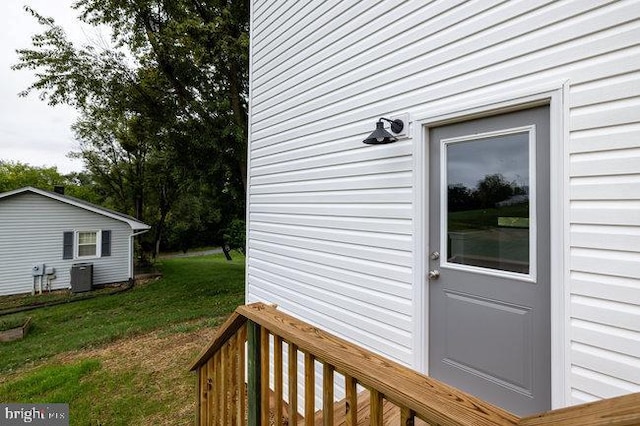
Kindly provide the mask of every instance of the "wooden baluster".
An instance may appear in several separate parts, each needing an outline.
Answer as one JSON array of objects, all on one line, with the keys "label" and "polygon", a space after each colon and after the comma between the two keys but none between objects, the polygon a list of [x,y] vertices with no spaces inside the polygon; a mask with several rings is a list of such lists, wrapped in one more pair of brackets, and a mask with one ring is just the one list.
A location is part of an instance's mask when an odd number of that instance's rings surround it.
[{"label": "wooden baluster", "polygon": [[199,413],[197,417],[199,417],[199,422],[196,424],[201,424],[209,422],[208,411],[209,380],[208,371],[208,365],[210,361],[209,360],[200,366],[200,370],[201,374],[199,380],[200,381],[199,388]]},{"label": "wooden baluster", "polygon": [[229,400],[229,410],[228,417],[230,426],[237,426],[238,422],[236,414],[236,409],[238,402],[238,396],[239,394],[237,386],[237,361],[238,349],[237,334],[229,339],[229,346],[228,369],[229,373],[228,378]]},{"label": "wooden baluster", "polygon": [[246,415],[245,382],[245,345],[247,338],[247,329],[246,325],[239,330],[237,335],[238,349],[238,363],[236,367],[238,372],[237,377],[238,398],[237,411],[238,424],[241,426],[246,426]]},{"label": "wooden baluster", "polygon": [[216,405],[215,407],[216,399],[216,367],[215,354],[209,361],[208,367],[209,369],[209,396],[208,394],[209,401],[207,405],[207,409],[208,413],[207,416],[209,419],[209,424],[213,424],[215,419]]},{"label": "wooden baluster", "polygon": [[269,424],[270,405],[270,341],[269,343],[270,336],[267,329],[263,327],[261,335],[261,411],[261,425],[265,426]]},{"label": "wooden baluster", "polygon": [[274,381],[275,403],[275,422],[276,426],[283,426],[283,370],[282,347],[282,338],[279,336],[274,336]]},{"label": "wooden baluster", "polygon": [[415,412],[406,407],[402,407],[401,410],[401,425],[404,426],[414,426],[415,422]]},{"label": "wooden baluster", "polygon": [[196,425],[200,425],[202,417],[202,397],[201,399],[202,391],[202,386],[203,380],[202,367],[198,367],[195,371],[197,379],[195,388],[196,404],[197,404],[196,409]]},{"label": "wooden baluster", "polygon": [[261,333],[261,326],[249,320],[248,325],[248,426],[260,426],[261,382],[261,375],[260,371],[261,361],[260,339]]},{"label": "wooden baluster", "polygon": [[222,372],[223,374],[224,392],[222,395],[223,399],[224,397],[222,415],[222,424],[226,425],[231,424],[231,419],[233,416],[231,409],[233,402],[233,381],[231,380],[233,375],[233,366],[232,362],[233,350],[233,340],[229,340],[224,347],[222,355],[223,363],[223,368]]},{"label": "wooden baluster", "polygon": [[221,420],[222,400],[221,396],[222,392],[222,371],[221,352],[220,350],[214,354],[214,386],[213,393],[212,397],[214,401],[213,408],[213,416],[214,424],[219,424]]},{"label": "wooden baluster", "polygon": [[378,390],[370,389],[370,426],[382,426],[383,418],[383,396]]},{"label": "wooden baluster", "polygon": [[315,408],[315,360],[313,355],[309,353],[305,353],[305,404],[305,426],[314,426]]},{"label": "wooden baluster", "polygon": [[346,405],[345,410],[346,408],[345,416],[346,426],[357,426],[357,413],[358,409],[357,400],[357,383],[355,379],[349,375],[345,375],[345,379]]},{"label": "wooden baluster", "polygon": [[200,385],[200,391],[202,392],[200,395],[201,400],[200,401],[200,424],[208,424],[212,420],[209,416],[209,400],[211,397],[211,376],[209,372],[209,363],[212,363],[210,358],[201,368],[204,373],[204,379]]},{"label": "wooden baluster", "polygon": [[323,426],[333,426],[334,420],[334,367],[324,362],[323,369]]},{"label": "wooden baluster", "polygon": [[297,394],[298,382],[298,367],[297,346],[291,343],[288,343],[288,361],[289,403],[289,418],[288,420],[289,426],[297,426],[298,408],[297,400],[298,396]]},{"label": "wooden baluster", "polygon": [[198,368],[199,380],[198,393],[199,403],[199,407],[197,418],[197,424],[201,424],[208,421],[208,400],[207,396],[209,395],[208,380],[208,362]]},{"label": "wooden baluster", "polygon": [[229,405],[228,400],[228,378],[230,374],[228,367],[229,345],[228,341],[220,350],[221,356],[221,413],[222,425],[229,425],[228,418],[229,411],[228,408]]}]

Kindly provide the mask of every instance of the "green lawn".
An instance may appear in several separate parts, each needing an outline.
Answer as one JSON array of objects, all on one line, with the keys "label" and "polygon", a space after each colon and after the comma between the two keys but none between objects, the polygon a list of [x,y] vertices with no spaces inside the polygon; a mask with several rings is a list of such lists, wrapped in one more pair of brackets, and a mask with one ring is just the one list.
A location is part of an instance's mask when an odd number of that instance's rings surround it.
[{"label": "green lawn", "polygon": [[[528,226],[529,206],[527,202],[513,205],[496,208],[457,211],[448,213],[447,231],[449,240],[447,248],[447,256],[452,262],[522,273],[528,273],[529,263],[529,230]],[[505,226],[501,225],[501,220],[507,223],[518,223],[518,220],[526,220],[526,227]]]},{"label": "green lawn", "polygon": [[518,204],[496,208],[491,208],[472,210],[467,210],[452,212],[448,212],[448,231],[463,231],[473,229],[482,229],[498,227],[498,217],[510,217],[529,218],[529,206],[527,202]]},{"label": "green lawn", "polygon": [[[198,330],[218,325],[244,300],[244,259],[237,253],[232,262],[227,262],[222,255],[163,260],[161,267],[164,277],[121,293],[36,310],[14,316],[30,315],[33,319],[31,331],[24,340],[0,344],[0,402],[65,402],[70,404],[71,424],[165,424],[160,420],[147,420],[155,415],[161,416],[171,407],[177,409],[186,402],[172,394],[172,388],[182,388],[196,378],[186,372],[190,360],[198,351],[193,349],[172,359],[170,353],[163,353],[163,347],[182,338],[186,342],[174,345],[178,349],[188,343],[195,348],[203,348],[208,341],[190,341],[199,338]],[[120,342],[128,342],[120,352],[114,349],[112,359],[103,359],[90,353]],[[146,347],[157,343],[158,347],[145,360],[136,358]],[[186,397],[187,403],[195,398],[191,389]],[[158,374],[159,364],[165,365],[165,373]],[[153,356],[160,360],[154,368]],[[88,353],[86,357],[74,355]]]}]

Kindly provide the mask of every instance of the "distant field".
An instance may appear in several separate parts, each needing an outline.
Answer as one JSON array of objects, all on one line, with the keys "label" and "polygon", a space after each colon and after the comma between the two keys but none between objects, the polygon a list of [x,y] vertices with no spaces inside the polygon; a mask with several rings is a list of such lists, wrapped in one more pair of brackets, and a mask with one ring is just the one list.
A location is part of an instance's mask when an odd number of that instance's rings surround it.
[{"label": "distant field", "polygon": [[451,212],[448,215],[448,231],[461,231],[473,229],[483,229],[498,226],[498,217],[512,217],[529,218],[529,207],[528,203],[514,205],[497,208],[492,208]]},{"label": "distant field", "polygon": [[36,310],[11,316],[33,316],[33,326],[24,340],[0,344],[0,402],[65,402],[70,404],[71,425],[192,424],[195,375],[187,373],[188,365],[214,334],[216,326],[244,300],[244,258],[234,253],[234,261],[228,262],[220,255],[162,260],[161,269],[165,277],[120,293]]}]

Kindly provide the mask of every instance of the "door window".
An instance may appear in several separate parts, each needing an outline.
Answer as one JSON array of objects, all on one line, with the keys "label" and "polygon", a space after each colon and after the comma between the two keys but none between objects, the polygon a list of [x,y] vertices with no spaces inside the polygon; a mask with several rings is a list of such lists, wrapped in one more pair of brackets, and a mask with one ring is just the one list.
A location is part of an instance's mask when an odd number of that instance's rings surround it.
[{"label": "door window", "polygon": [[482,269],[486,272],[504,272],[530,275],[535,270],[534,259],[535,247],[534,216],[531,212],[535,211],[534,168],[534,126],[529,127],[442,140],[442,186],[442,217],[447,219],[441,224],[447,229],[442,232],[442,247],[446,247],[445,265],[456,268]]}]

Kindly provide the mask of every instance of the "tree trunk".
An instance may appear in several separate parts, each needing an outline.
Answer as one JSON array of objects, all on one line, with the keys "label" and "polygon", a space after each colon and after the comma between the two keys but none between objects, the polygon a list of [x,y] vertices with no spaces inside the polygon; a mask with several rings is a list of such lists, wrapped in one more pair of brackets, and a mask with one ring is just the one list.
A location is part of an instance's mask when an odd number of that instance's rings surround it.
[{"label": "tree trunk", "polygon": [[230,101],[236,125],[239,131],[240,140],[236,155],[245,194],[247,190],[247,167],[248,131],[248,121],[247,112],[244,107],[242,101],[238,78],[238,71],[237,67],[232,61],[229,66],[229,93]]}]

